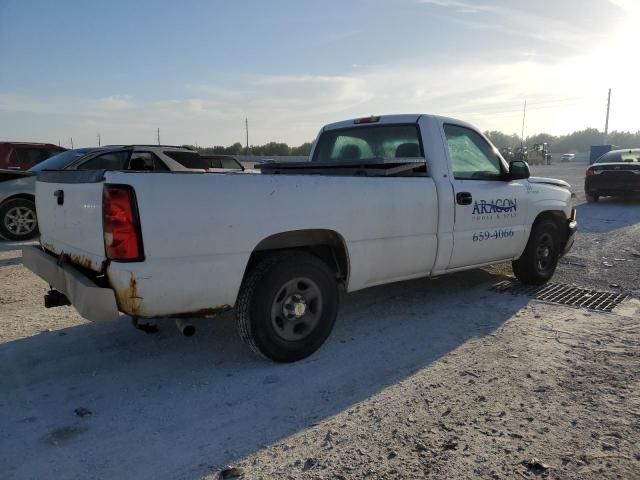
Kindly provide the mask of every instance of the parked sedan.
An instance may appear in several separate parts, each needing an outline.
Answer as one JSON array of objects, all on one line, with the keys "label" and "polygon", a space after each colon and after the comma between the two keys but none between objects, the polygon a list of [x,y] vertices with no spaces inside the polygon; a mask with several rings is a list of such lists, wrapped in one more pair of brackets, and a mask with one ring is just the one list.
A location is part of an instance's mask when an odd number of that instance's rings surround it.
[{"label": "parked sedan", "polygon": [[587,169],[585,179],[585,194],[588,202],[597,202],[601,196],[626,196],[640,193],[640,149],[627,149],[610,151],[599,158]]},{"label": "parked sedan", "polygon": [[38,171],[49,170],[119,170],[154,171],[193,171],[194,169],[187,166],[195,159],[199,157],[198,153],[181,147],[135,145],[137,146],[111,146],[70,150],[55,155],[26,171],[0,170],[0,235],[6,239],[15,241],[28,240],[37,235],[38,229],[35,205],[35,176]]}]

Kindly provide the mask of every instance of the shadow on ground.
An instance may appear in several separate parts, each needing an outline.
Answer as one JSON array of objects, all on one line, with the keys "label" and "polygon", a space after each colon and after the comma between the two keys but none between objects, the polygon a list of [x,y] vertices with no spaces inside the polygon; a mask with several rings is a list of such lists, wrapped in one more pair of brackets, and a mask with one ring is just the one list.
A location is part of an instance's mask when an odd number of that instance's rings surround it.
[{"label": "shadow on ground", "polygon": [[[181,338],[168,320],[157,335],[147,335],[130,327],[124,317],[118,324],[89,324],[43,334],[0,345],[0,470],[5,478],[118,478],[193,479],[338,413],[411,375],[473,338],[484,336],[495,330],[526,304],[529,298],[490,293],[487,287],[503,278],[481,270],[434,279],[410,281],[362,291],[346,297],[335,330],[326,345],[312,357],[295,364],[279,365],[252,357],[236,335],[230,314],[213,321],[200,321],[195,338]],[[93,412],[82,419],[73,413],[79,406]]]}]

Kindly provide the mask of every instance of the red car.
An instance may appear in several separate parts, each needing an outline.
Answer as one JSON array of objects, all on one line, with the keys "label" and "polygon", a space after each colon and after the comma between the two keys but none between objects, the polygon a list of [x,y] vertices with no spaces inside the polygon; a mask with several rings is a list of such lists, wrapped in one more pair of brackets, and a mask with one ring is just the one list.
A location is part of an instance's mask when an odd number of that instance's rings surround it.
[{"label": "red car", "polygon": [[21,170],[27,170],[32,167],[51,156],[66,150],[65,148],[53,144],[39,143],[15,142],[0,142],[0,169]]}]

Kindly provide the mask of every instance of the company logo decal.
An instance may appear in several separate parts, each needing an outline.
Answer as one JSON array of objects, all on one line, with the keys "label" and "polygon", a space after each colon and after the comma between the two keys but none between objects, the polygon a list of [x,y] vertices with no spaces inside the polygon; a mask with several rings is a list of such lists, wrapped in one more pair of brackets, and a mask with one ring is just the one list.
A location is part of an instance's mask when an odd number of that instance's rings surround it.
[{"label": "company logo decal", "polygon": [[472,213],[472,218],[475,220],[488,220],[496,218],[509,217],[515,217],[517,214],[517,202],[515,198],[512,199],[506,198],[505,199],[485,200],[478,200],[474,201]]}]

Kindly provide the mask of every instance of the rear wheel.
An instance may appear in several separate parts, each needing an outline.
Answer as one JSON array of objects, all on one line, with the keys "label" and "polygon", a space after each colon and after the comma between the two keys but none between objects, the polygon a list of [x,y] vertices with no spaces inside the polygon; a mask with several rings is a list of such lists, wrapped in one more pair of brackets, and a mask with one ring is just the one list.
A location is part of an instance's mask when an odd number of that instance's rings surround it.
[{"label": "rear wheel", "polygon": [[270,255],[259,262],[247,275],[237,302],[236,315],[238,329],[241,337],[257,353],[278,362],[293,362],[309,356],[323,344],[332,330],[337,316],[339,297],[338,285],[333,273],[324,262],[310,254],[298,252],[283,252]]},{"label": "rear wheel", "polygon": [[561,237],[557,223],[552,220],[542,220],[534,225],[526,247],[524,252],[520,258],[512,262],[513,271],[517,279],[526,284],[541,285],[549,281],[556,269],[560,254],[560,247]]},{"label": "rear wheel", "polygon": [[597,194],[591,194],[587,193],[586,195],[586,199],[588,203],[597,203],[599,200],[600,196]]},{"label": "rear wheel", "polygon": [[38,232],[38,228],[35,205],[32,201],[25,199],[19,198],[17,199],[9,200],[0,207],[0,235],[9,240],[16,241],[28,240],[36,236]]}]

